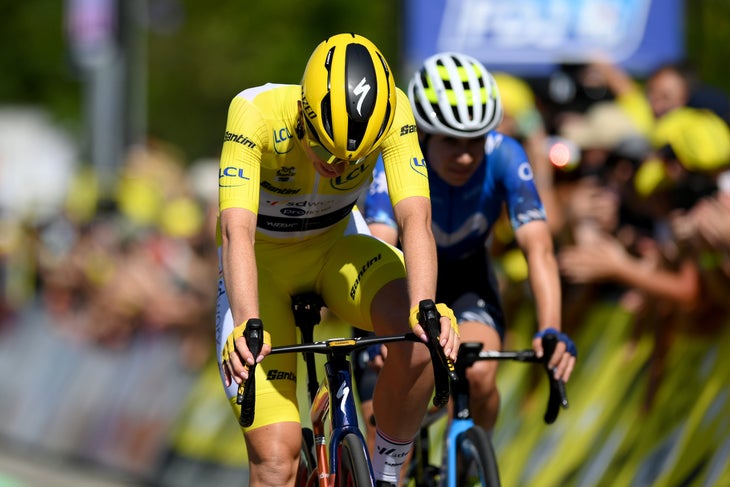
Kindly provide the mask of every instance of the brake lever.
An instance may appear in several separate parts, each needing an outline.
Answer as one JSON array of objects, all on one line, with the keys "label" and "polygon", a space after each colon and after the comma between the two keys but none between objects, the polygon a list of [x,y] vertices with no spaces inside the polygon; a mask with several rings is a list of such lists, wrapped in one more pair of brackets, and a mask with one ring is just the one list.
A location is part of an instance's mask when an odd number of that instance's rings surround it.
[{"label": "brake lever", "polygon": [[433,365],[435,388],[435,394],[433,400],[433,405],[439,408],[443,407],[448,403],[451,383],[458,381],[458,377],[456,373],[453,361],[446,356],[439,341],[440,329],[440,314],[436,308],[435,303],[431,300],[422,300],[419,304],[419,312],[418,316],[419,322],[425,329],[429,342],[429,350]]},{"label": "brake lever", "polygon": [[553,354],[558,342],[557,336],[553,334],[547,334],[542,338],[544,367],[549,380],[550,386],[549,396],[546,411],[544,417],[545,424],[552,424],[557,418],[560,409],[567,409],[569,406],[565,384],[562,379],[556,379],[554,373],[554,369],[550,368],[548,364],[550,359]]},{"label": "brake lever", "polygon": [[[255,374],[257,364],[255,361],[254,365],[248,365],[248,379],[239,386],[236,401],[241,407],[241,413],[239,419],[239,424],[243,427],[251,426],[254,420],[256,387]],[[255,360],[260,353],[263,345],[263,322],[259,319],[248,319],[243,335],[246,340],[247,345]]]}]

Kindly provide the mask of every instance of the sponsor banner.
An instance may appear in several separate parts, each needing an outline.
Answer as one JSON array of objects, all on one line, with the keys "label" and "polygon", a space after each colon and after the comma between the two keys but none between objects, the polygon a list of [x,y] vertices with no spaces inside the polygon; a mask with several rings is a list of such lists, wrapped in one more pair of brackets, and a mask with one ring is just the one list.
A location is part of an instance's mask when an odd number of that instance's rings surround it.
[{"label": "sponsor banner", "polygon": [[525,75],[549,74],[559,63],[581,63],[595,59],[598,54],[619,63],[635,74],[645,74],[661,63],[679,59],[684,56],[683,29],[684,8],[681,0],[612,0],[406,0],[404,17],[406,21],[405,52],[406,72],[411,72],[428,56],[440,51],[452,50],[469,54],[481,60],[490,68]]}]

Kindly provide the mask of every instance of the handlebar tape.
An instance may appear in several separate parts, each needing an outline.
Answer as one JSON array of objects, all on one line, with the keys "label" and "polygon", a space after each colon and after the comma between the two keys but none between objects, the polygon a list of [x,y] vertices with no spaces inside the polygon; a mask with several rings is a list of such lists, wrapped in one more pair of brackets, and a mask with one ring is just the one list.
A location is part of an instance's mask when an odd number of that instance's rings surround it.
[{"label": "handlebar tape", "polygon": [[[237,403],[241,405],[241,412],[239,420],[239,424],[244,428],[252,425],[254,418],[255,406],[256,386],[255,379],[256,363],[253,365],[248,366],[249,377],[239,388],[239,393],[237,397]],[[246,340],[247,345],[255,360],[258,356],[263,345],[263,322],[259,319],[248,319],[243,335]]]},{"label": "handlebar tape", "polygon": [[429,340],[428,346],[432,361],[434,374],[435,386],[435,394],[433,400],[433,405],[439,408],[444,407],[449,401],[450,381],[458,381],[454,364],[445,354],[439,342],[440,328],[440,313],[437,311],[435,303],[431,300],[422,300],[419,304],[419,312],[418,316],[419,322],[424,328]]},{"label": "handlebar tape", "polygon": [[557,335],[551,334],[546,334],[542,339],[544,363],[545,369],[549,379],[550,387],[549,398],[544,418],[545,424],[552,424],[556,419],[561,408],[568,409],[568,402],[564,380],[555,378],[553,369],[549,367],[548,363],[554,351],[558,341]]}]

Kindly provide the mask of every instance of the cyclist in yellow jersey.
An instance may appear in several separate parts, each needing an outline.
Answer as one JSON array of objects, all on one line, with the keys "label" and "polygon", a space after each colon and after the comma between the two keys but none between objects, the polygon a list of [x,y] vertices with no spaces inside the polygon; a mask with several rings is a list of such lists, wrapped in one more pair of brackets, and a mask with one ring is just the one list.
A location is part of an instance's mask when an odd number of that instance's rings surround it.
[{"label": "cyclist in yellow jersey", "polygon": [[[310,290],[320,294],[331,311],[352,325],[381,334],[403,333],[411,329],[426,340],[414,314],[420,300],[435,298],[437,268],[426,169],[408,99],[396,86],[385,58],[371,41],[356,34],[340,34],[323,41],[311,55],[300,85],[268,84],[242,91],[231,101],[220,164],[219,278],[216,331],[222,379],[236,416],[240,411],[234,400],[238,386],[249,374],[246,366],[258,361],[255,424],[244,429],[252,487],[293,485],[301,439],[296,393],[296,356],[287,353],[264,358],[273,346],[295,343],[296,336],[289,296]],[[400,468],[428,405],[434,384],[427,347],[410,343],[393,344],[376,387],[374,405],[378,420],[378,451],[372,462],[377,480],[397,485]],[[360,194],[367,189],[379,153],[383,160],[401,237],[402,252],[369,235],[363,221],[352,210]],[[447,356],[455,360],[459,340],[453,313],[441,303],[441,343]],[[242,335],[249,318],[261,318],[267,332],[261,356],[253,358]]]}]

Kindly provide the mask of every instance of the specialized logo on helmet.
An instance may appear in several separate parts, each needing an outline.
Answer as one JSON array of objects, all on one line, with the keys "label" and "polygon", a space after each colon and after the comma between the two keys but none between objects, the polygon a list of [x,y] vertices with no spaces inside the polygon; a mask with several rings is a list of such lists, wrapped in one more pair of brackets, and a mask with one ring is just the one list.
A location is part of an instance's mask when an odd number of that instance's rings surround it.
[{"label": "specialized logo on helmet", "polygon": [[370,84],[368,84],[365,76],[362,79],[354,89],[353,93],[360,98],[357,103],[357,108],[358,114],[362,116],[362,105],[364,100],[371,88]]},{"label": "specialized logo on helmet", "polygon": [[302,102],[303,110],[306,116],[311,120],[317,118],[317,114],[316,113],[311,106],[307,98],[303,95],[302,98]]},{"label": "specialized logo on helmet", "polygon": [[[344,67],[347,91],[345,100],[348,105],[348,114],[357,123],[368,124],[376,108],[377,78],[376,65],[367,47],[358,43],[347,44]],[[366,130],[364,126],[359,130]],[[373,96],[369,96],[372,91]]]}]

